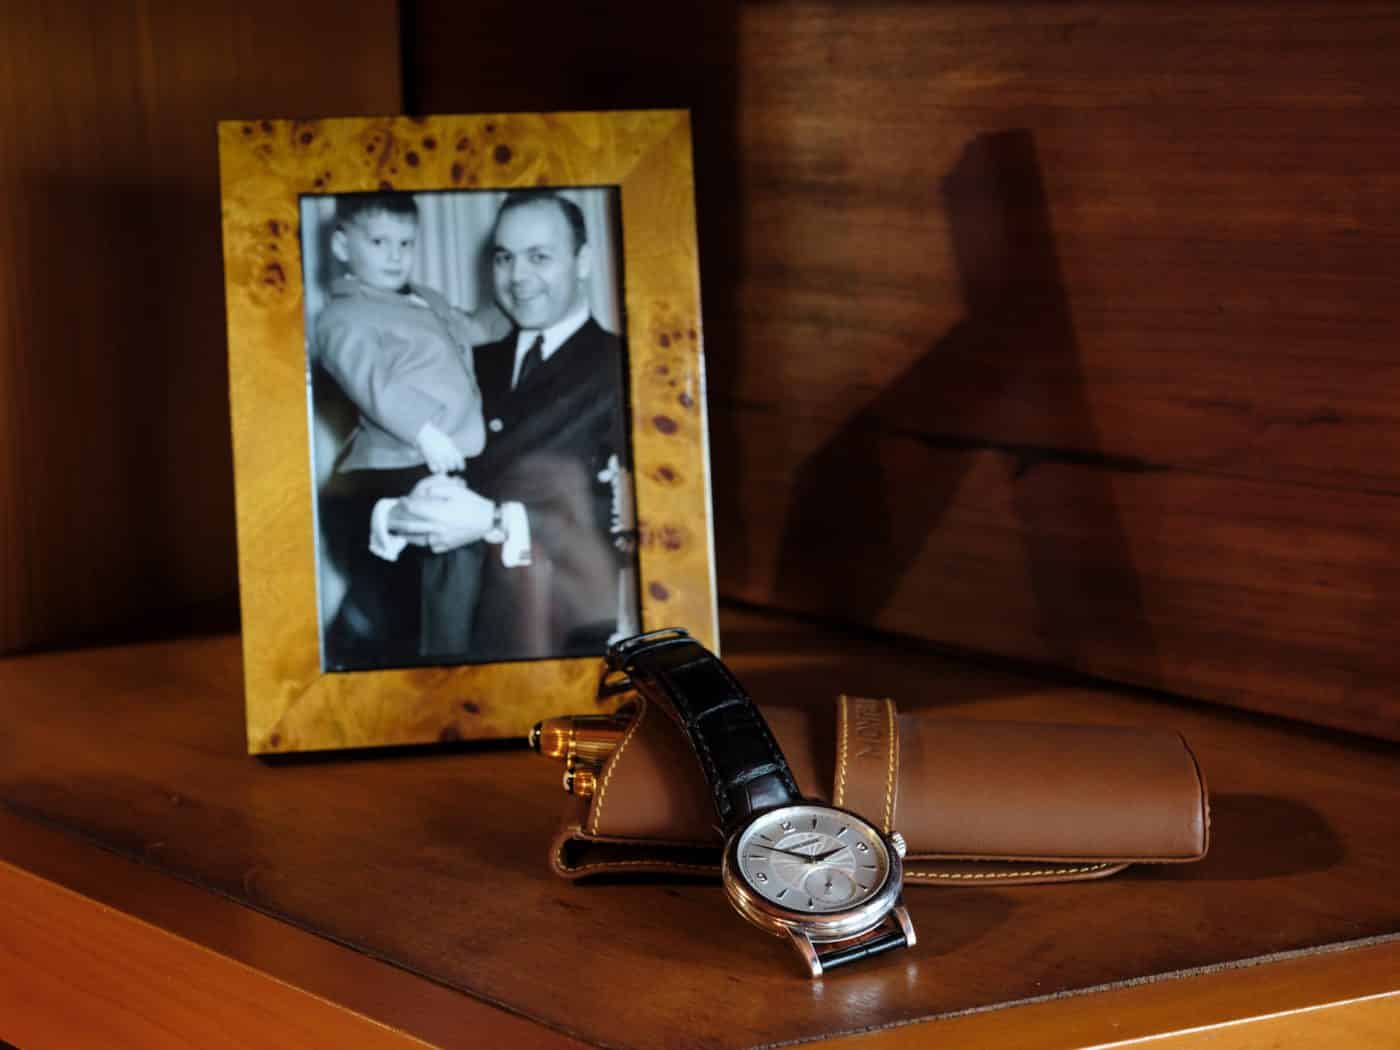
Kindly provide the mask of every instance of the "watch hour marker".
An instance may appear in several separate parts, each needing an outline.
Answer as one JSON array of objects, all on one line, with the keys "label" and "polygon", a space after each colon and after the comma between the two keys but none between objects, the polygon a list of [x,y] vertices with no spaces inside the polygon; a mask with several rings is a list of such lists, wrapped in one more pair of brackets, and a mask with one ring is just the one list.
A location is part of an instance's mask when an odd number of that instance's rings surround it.
[{"label": "watch hour marker", "polygon": [[843,826],[837,834],[838,838],[846,834],[850,830],[848,826]]},{"label": "watch hour marker", "polygon": [[785,896],[789,889],[785,888],[778,892],[775,899],[780,899]]},{"label": "watch hour marker", "polygon": [[789,832],[793,830],[793,826],[790,821],[786,820],[780,821],[780,827],[785,831],[789,831]]},{"label": "watch hour marker", "polygon": [[763,883],[768,881],[768,877],[765,873],[761,872],[757,872],[754,877],[758,882]]}]

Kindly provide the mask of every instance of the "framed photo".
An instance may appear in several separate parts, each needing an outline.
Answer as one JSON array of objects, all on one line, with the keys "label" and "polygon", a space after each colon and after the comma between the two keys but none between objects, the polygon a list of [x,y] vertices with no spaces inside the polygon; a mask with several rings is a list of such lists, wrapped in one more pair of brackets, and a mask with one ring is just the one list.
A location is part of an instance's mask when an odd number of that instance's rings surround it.
[{"label": "framed photo", "polygon": [[235,460],[248,750],[260,754],[522,736],[540,717],[595,708],[602,653],[611,639],[665,626],[684,626],[714,648],[717,639],[690,128],[684,110],[228,122],[219,125],[231,402]]}]

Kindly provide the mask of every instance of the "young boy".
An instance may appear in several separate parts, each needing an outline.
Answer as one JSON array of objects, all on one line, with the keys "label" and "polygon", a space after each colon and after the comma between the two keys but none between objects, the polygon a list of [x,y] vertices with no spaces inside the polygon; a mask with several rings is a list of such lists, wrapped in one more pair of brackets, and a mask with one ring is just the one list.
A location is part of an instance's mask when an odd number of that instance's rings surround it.
[{"label": "young boy", "polygon": [[441,475],[464,470],[465,460],[480,454],[486,438],[471,348],[485,336],[467,315],[453,308],[439,292],[410,282],[419,221],[416,205],[409,194],[371,193],[340,196],[330,251],[348,272],[331,285],[331,300],[318,316],[314,330],[317,360],[359,411],[358,424],[341,453],[322,499],[327,534],[349,578],[346,597],[326,633],[327,669],[343,670],[417,663],[461,649],[470,636],[480,556],[458,556],[434,565],[434,556],[414,549],[395,562],[376,557],[368,547],[369,518],[379,497],[400,495],[429,472]]},{"label": "young boy", "polygon": [[485,440],[480,396],[472,364],[472,345],[484,339],[467,316],[451,307],[439,292],[409,282],[417,236],[418,212],[410,194],[374,193],[339,198],[330,251],[350,272],[332,284],[331,301],[316,320],[318,359],[360,411],[359,425],[336,467],[339,472],[367,469],[393,469],[421,465],[438,474],[463,470],[464,459],[479,455]]}]

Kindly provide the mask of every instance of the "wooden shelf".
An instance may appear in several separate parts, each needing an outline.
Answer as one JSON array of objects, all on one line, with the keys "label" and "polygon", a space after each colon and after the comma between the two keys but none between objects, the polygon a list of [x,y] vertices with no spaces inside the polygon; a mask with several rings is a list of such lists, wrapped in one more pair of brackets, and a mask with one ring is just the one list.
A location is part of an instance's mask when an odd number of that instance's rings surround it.
[{"label": "wooden shelf", "polygon": [[21,657],[0,662],[0,707],[9,729],[0,757],[0,1036],[27,1047],[101,1038],[105,1046],[278,1045],[750,1046],[821,1037],[849,1047],[960,1046],[1079,1047],[1213,1027],[1211,1046],[1252,1047],[1279,1033],[1328,1032],[1338,1046],[1375,1045],[1400,1019],[1400,918],[1392,871],[1399,860],[1400,748],[1213,708],[1042,682],[954,662],[920,647],[823,631],[785,619],[730,611],[724,622],[727,657],[761,703],[825,704],[836,687],[974,718],[1168,725],[1187,734],[1213,786],[1215,841],[1209,858],[1195,865],[1139,868],[1102,882],[1045,888],[913,887],[907,897],[921,932],[920,946],[814,984],[799,977],[781,942],[758,935],[732,914],[712,883],[656,880],[566,884],[548,873],[545,850],[562,806],[557,769],[522,750],[498,747],[262,761],[244,755],[237,638],[217,637]]}]

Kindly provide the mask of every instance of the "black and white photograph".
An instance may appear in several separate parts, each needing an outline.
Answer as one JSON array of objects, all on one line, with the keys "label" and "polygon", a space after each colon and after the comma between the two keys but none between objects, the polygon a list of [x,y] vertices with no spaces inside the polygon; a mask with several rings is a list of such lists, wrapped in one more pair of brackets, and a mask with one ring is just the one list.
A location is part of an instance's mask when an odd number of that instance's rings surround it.
[{"label": "black and white photograph", "polygon": [[499,191],[370,192],[300,196],[300,211],[321,657],[325,672],[597,656],[611,640],[639,630],[635,511],[632,493],[619,194],[612,186]]}]

